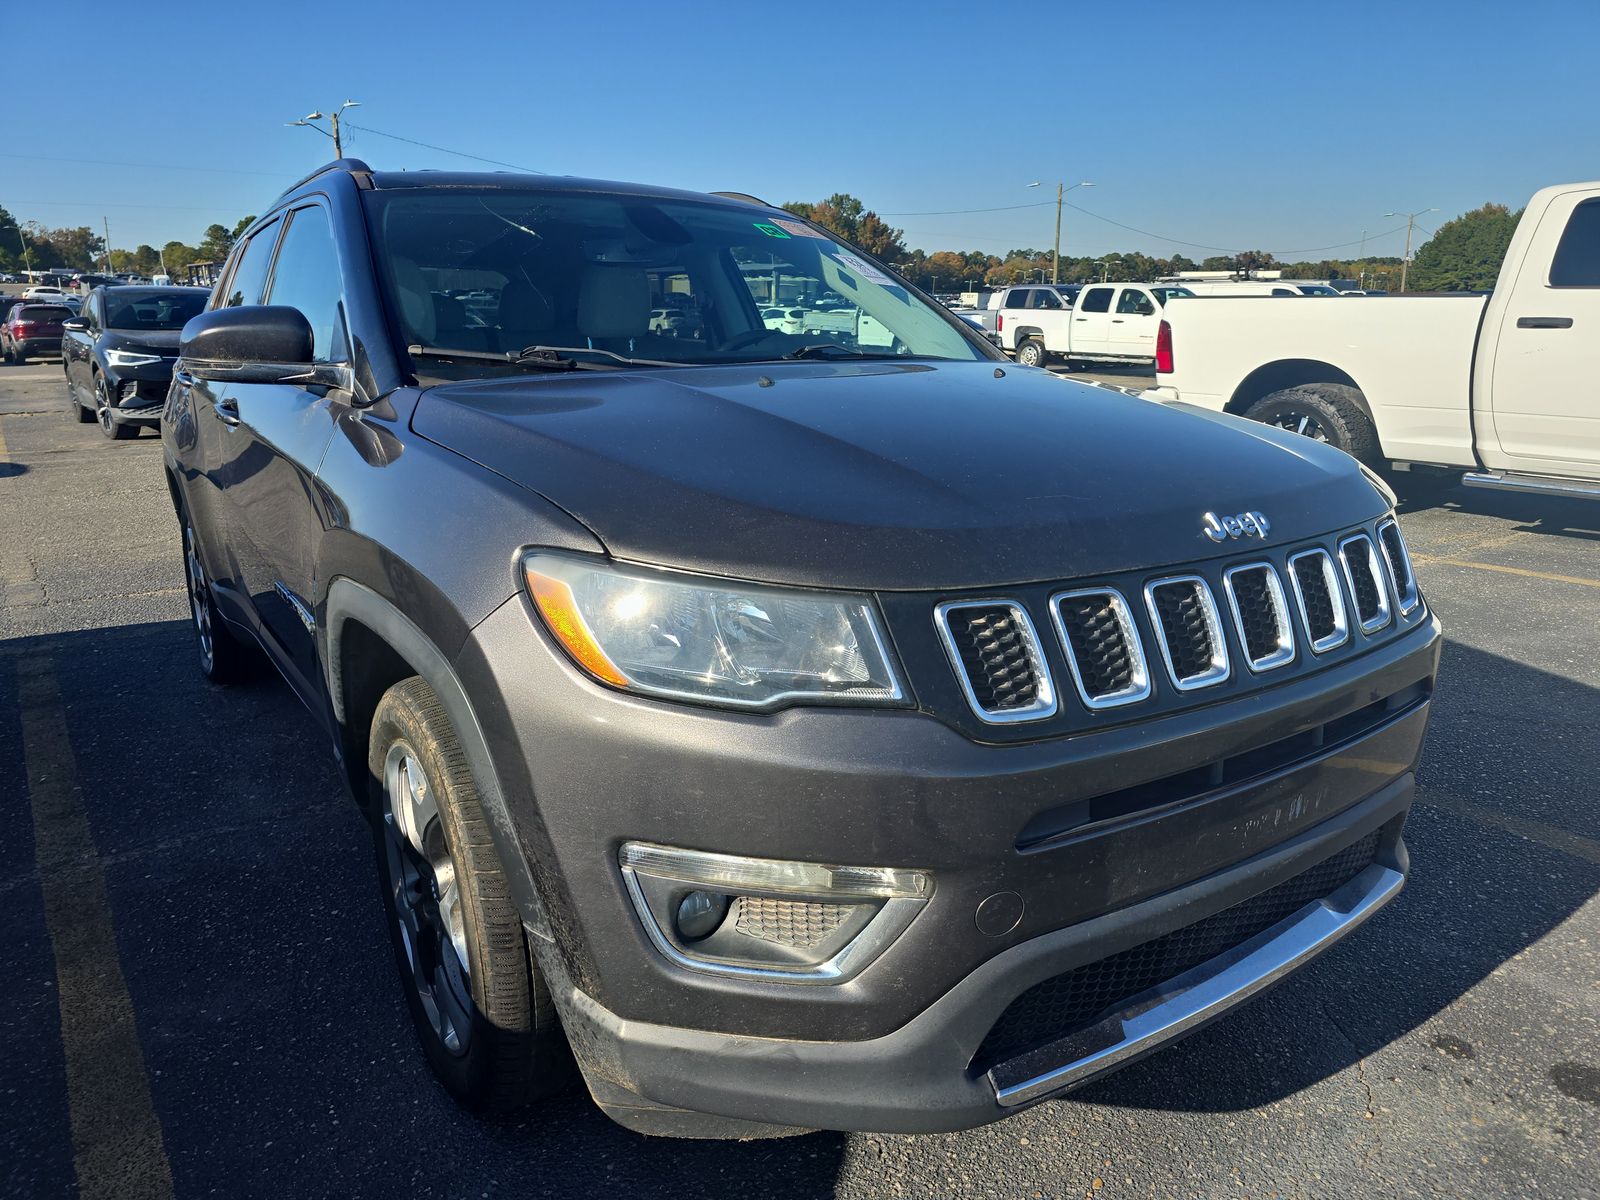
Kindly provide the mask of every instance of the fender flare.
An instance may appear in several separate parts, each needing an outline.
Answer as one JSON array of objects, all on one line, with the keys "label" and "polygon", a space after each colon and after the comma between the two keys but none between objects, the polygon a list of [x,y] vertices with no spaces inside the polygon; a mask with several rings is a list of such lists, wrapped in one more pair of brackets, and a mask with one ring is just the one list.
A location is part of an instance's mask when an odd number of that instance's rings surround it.
[{"label": "fender flare", "polygon": [[387,643],[429,685],[445,709],[466,758],[498,854],[524,923],[543,937],[549,937],[544,904],[511,821],[487,741],[464,688],[448,658],[428,636],[386,598],[348,577],[335,577],[326,594],[323,622],[326,642],[322,658],[330,703],[341,729],[347,724],[341,673],[341,644],[345,623],[355,618]]}]

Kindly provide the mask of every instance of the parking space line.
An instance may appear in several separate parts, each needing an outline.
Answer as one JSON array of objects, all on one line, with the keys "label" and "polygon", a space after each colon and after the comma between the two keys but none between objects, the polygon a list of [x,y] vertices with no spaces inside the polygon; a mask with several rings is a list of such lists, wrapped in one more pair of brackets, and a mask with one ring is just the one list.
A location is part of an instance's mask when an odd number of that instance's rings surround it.
[{"label": "parking space line", "polygon": [[46,927],[54,957],[69,1114],[79,1195],[86,1200],[117,1197],[162,1200],[174,1194],[171,1170],[155,1110],[130,996],[120,962],[104,872],[81,797],[62,699],[52,660],[41,655],[16,660],[23,754]]},{"label": "parking space line", "polygon": [[1413,553],[1411,557],[1414,563],[1420,565],[1438,565],[1471,568],[1543,580],[1596,588],[1600,588],[1600,579],[1578,577],[1504,565],[1477,562],[1470,560]]},{"label": "parking space line", "polygon": [[1552,850],[1600,866],[1600,842],[1546,823],[1500,812],[1472,802],[1450,793],[1423,787],[1418,790],[1417,803],[1438,809],[1479,824],[1499,829]]}]

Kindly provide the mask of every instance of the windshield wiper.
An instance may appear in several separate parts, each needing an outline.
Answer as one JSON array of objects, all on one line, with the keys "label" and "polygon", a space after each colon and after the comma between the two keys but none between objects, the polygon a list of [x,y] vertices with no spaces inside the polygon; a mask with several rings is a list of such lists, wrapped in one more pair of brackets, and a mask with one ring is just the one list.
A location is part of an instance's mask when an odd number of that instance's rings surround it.
[{"label": "windshield wiper", "polygon": [[836,343],[817,343],[801,347],[781,356],[782,360],[822,359],[834,354],[854,359],[876,360],[883,359],[900,359],[907,356],[894,353],[876,353],[863,351]]},{"label": "windshield wiper", "polygon": [[[412,358],[423,357],[447,361],[484,362],[533,370],[563,371],[582,370],[613,370],[621,366],[671,367],[685,365],[681,363],[629,358],[598,348],[579,347],[567,348],[532,346],[517,353],[481,351],[428,346],[417,344],[406,347]],[[569,356],[582,354],[600,355],[609,361],[589,361]]]}]

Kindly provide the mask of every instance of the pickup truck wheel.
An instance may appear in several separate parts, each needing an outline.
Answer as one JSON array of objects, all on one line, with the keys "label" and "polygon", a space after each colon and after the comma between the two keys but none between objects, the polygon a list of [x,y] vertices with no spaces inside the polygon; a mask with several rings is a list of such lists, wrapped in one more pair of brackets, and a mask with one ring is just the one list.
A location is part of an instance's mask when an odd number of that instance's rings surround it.
[{"label": "pickup truck wheel", "polygon": [[1293,387],[1273,392],[1252,404],[1244,413],[1246,417],[1333,445],[1369,465],[1377,465],[1381,458],[1376,434],[1370,421],[1354,401],[1355,389],[1343,385],[1316,384]]},{"label": "pickup truck wheel", "polygon": [[1039,339],[1029,338],[1020,345],[1017,351],[1017,360],[1020,365],[1035,367],[1042,367],[1046,365],[1049,356],[1044,345]]},{"label": "pickup truck wheel", "polygon": [[570,1056],[546,985],[531,958],[519,912],[513,903],[466,760],[441,703],[423,680],[414,676],[388,689],[376,708],[369,743],[369,775],[374,792],[371,818],[384,901],[406,997],[424,1052],[441,1083],[463,1106],[473,1110],[509,1110],[560,1089],[571,1076]]}]

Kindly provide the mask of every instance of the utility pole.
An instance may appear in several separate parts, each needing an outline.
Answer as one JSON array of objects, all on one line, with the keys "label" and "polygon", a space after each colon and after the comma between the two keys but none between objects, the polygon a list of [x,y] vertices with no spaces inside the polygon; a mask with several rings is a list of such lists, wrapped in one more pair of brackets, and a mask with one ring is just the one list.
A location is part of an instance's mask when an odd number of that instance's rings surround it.
[{"label": "utility pole", "polygon": [[1417,218],[1426,213],[1440,211],[1436,207],[1409,213],[1391,212],[1384,215],[1389,218],[1403,216],[1408,219],[1405,250],[1402,262],[1402,277],[1400,290],[1402,294],[1406,291],[1414,228]]},{"label": "utility pole", "polygon": [[[340,128],[340,116],[346,108],[359,106],[359,102],[347,99],[339,108],[327,114],[317,110],[294,122],[286,123],[287,127],[308,127],[331,137],[334,144],[335,159],[343,158],[342,143]],[[325,119],[331,122],[331,131],[313,123]]]},{"label": "utility pole", "polygon": [[[1060,250],[1062,213],[1065,193],[1080,187],[1090,187],[1095,186],[1092,182],[1084,181],[1068,187],[1058,181],[1056,208],[1054,245],[1052,257],[1052,283],[1059,283],[1059,254]],[[1042,186],[1041,182],[1037,181],[1027,185],[1030,189]]]},{"label": "utility pole", "polygon": [[109,231],[108,219],[103,216],[103,225],[105,240],[107,268],[108,274],[114,274],[114,261],[111,248],[111,242]]}]

